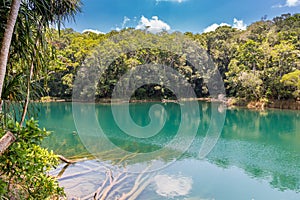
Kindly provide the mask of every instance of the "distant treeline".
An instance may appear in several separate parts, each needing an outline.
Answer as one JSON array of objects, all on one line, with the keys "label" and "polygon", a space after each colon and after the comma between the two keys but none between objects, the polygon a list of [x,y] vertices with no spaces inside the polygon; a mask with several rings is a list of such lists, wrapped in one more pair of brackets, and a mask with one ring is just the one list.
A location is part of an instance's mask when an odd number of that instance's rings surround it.
[{"label": "distant treeline", "polygon": [[[236,97],[247,100],[280,100],[300,98],[300,14],[285,14],[270,20],[263,19],[248,26],[244,32],[228,26],[222,26],[211,32],[198,34],[187,32],[183,34],[196,43],[210,55],[221,75],[224,82],[227,96]],[[159,36],[148,32],[129,28],[119,31],[112,31],[106,34],[98,34],[91,32],[78,33],[71,29],[65,29],[60,31],[52,30],[47,34],[51,58],[42,77],[40,74],[38,82],[45,90],[45,96],[71,99],[75,78],[79,68],[84,65],[88,57],[100,51],[116,49],[120,44],[120,48],[128,48],[135,43],[134,38],[130,38],[118,44],[105,42],[108,38],[130,31],[140,40],[147,41],[157,40],[162,36],[171,40],[176,37],[176,33],[159,33]],[[179,56],[173,53],[161,49],[153,44],[152,48],[142,48],[136,51],[123,54],[112,62],[97,82],[96,98],[107,98],[111,97],[114,87],[123,74],[138,66],[151,63],[168,65],[182,74],[194,89],[197,97],[209,97],[209,92],[206,80],[184,56]],[[133,99],[160,99],[175,98],[173,93],[162,85],[158,84],[149,84],[141,87],[132,94]],[[84,95],[95,95],[83,90]],[[105,52],[109,54],[114,52]]]}]

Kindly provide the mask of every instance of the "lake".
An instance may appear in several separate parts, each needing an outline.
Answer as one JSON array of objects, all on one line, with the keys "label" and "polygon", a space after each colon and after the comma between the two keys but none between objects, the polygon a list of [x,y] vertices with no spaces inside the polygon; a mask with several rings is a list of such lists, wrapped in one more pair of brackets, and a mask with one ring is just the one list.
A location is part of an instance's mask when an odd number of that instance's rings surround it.
[{"label": "lake", "polygon": [[[117,199],[126,193],[131,195],[131,199],[180,199],[189,200],[212,199],[281,199],[292,200],[300,199],[300,111],[276,110],[255,111],[241,108],[227,109],[220,104],[204,102],[185,102],[181,104],[171,103],[133,103],[128,106],[123,104],[113,105],[114,109],[109,105],[75,103],[72,108],[72,103],[44,103],[39,105],[40,113],[39,119],[40,126],[54,132],[42,144],[56,153],[72,159],[81,159],[76,163],[68,166],[62,164],[50,173],[56,175],[60,173],[59,183],[65,188],[68,198],[79,197],[86,199],[93,199],[95,191],[109,199]],[[214,133],[210,136],[218,136],[216,144],[210,139],[207,144],[213,148],[201,157],[199,152],[203,146],[209,131],[217,132],[222,129],[220,135]],[[108,190],[109,183],[116,184]],[[185,125],[181,126],[182,121]]]}]

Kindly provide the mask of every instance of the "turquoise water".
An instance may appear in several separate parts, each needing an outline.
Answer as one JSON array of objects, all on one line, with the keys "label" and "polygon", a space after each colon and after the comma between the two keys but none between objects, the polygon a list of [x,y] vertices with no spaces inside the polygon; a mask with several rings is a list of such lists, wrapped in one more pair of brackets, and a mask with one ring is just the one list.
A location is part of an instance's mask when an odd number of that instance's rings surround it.
[{"label": "turquoise water", "polygon": [[[300,199],[300,111],[277,110],[255,111],[244,109],[233,109],[227,110],[219,104],[217,109],[225,118],[224,127],[221,120],[217,121],[213,120],[218,117],[213,109],[214,104],[203,102],[181,105],[173,103],[161,104],[153,109],[152,115],[148,115],[149,109],[156,103],[140,103],[130,104],[129,108],[130,116],[117,116],[123,122],[117,123],[109,105],[76,104],[72,109],[72,103],[46,103],[40,105],[40,125],[54,132],[45,140],[43,145],[56,153],[71,158],[79,158],[84,160],[67,167],[59,180],[61,185],[64,186],[69,198],[89,196],[104,182],[106,169],[110,169],[114,172],[144,169],[149,163],[158,168],[148,174],[149,183],[136,199],[256,199]],[[211,124],[222,128],[220,136],[212,150],[205,158],[199,157],[199,151]],[[125,134],[124,130],[140,130],[135,127],[121,127],[131,123],[129,117],[138,125],[143,127],[153,123],[149,133],[156,128],[161,128],[156,134],[150,137],[134,137],[138,135]],[[120,187],[125,186],[129,188],[137,178],[139,174],[132,174],[126,183],[119,183]],[[106,199],[113,199],[122,194],[113,193]],[[63,164],[51,173],[58,174],[64,166]],[[125,109],[125,105],[115,105],[119,111]],[[179,125],[183,120],[186,124],[184,128]],[[185,111],[179,110],[185,106]],[[98,127],[94,126],[96,121]],[[98,132],[100,126],[102,131]]]}]

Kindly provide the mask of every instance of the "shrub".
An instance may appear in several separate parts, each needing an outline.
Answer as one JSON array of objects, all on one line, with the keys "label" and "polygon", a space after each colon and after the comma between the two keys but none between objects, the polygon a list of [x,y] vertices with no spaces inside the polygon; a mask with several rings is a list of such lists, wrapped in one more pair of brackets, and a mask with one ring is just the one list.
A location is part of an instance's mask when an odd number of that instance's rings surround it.
[{"label": "shrub", "polygon": [[46,149],[39,146],[40,142],[50,133],[44,129],[40,129],[37,122],[31,119],[26,122],[26,127],[21,127],[20,124],[12,121],[8,122],[6,127],[0,129],[0,138],[4,135],[6,131],[10,131],[15,135],[17,139],[0,157],[0,195],[1,199],[12,199],[10,198],[19,199],[57,199],[64,195],[63,189],[59,187],[57,180],[46,173],[51,169],[59,164],[59,159],[52,151],[50,152]]}]

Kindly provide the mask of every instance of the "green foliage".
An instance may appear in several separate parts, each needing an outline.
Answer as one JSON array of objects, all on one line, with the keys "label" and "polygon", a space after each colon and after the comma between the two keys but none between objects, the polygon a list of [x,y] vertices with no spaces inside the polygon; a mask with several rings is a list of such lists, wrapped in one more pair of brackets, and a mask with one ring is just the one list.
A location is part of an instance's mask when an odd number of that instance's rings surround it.
[{"label": "green foliage", "polygon": [[49,79],[45,85],[48,95],[63,98],[70,98],[72,94],[73,83],[75,75],[77,72],[78,67],[82,65],[87,56],[92,54],[95,47],[108,36],[103,34],[98,34],[90,32],[86,32],[81,34],[71,29],[64,29],[59,32],[55,30],[51,30],[51,34],[49,36],[49,42],[53,50],[55,50],[55,58],[49,63],[48,68]]},{"label": "green foliage", "polygon": [[[234,29],[228,26],[224,26],[217,28],[214,32],[204,33],[203,35],[199,35],[196,37],[199,41],[203,41],[204,39],[204,46],[209,54],[213,58],[214,62],[217,66],[224,80],[226,78],[225,74],[228,70],[228,66],[231,59],[236,51],[237,48],[235,44],[236,42],[236,38],[234,37],[237,33],[238,32]],[[203,42],[199,43],[203,45]]]},{"label": "green foliage", "polygon": [[[244,98],[251,100],[258,100],[263,98],[272,99],[287,99],[292,97],[291,92],[295,94],[295,87],[287,86],[281,80],[284,75],[300,69],[300,14],[285,14],[270,20],[263,19],[250,25],[245,31],[241,31],[228,26],[219,27],[214,31],[208,33],[198,34],[194,34],[190,32],[185,33],[185,36],[196,42],[201,47],[206,50],[211,57],[223,78],[228,96],[232,96]],[[104,76],[99,78],[96,97],[101,98],[110,97],[113,89],[119,78],[128,71],[140,65],[152,63],[154,64],[161,63],[172,66],[176,70],[180,72],[193,87],[198,97],[208,96],[209,92],[205,84],[205,79],[209,78],[199,74],[184,56],[179,57],[167,51],[158,48],[155,42],[163,44],[168,40],[174,39],[174,34],[164,33],[158,34],[164,37],[165,41],[161,40],[156,35],[133,29],[126,30],[122,30],[121,33],[129,32],[134,36],[118,42],[113,42],[106,39],[117,35],[121,32],[113,31],[106,34],[97,34],[89,32],[83,33],[78,33],[69,28],[62,31],[60,36],[56,35],[52,36],[51,43],[58,53],[57,57],[49,67],[49,71],[54,72],[50,75],[51,80],[47,86],[49,91],[48,95],[63,98],[71,98],[74,79],[78,70],[78,66],[81,66],[86,58],[94,53],[97,48],[108,55],[113,55],[117,53],[113,49],[123,48],[125,49],[138,44],[138,40],[144,41],[150,48],[146,48],[142,47],[134,52],[129,52],[123,55],[116,55],[117,59],[109,66]],[[143,96],[158,99],[166,96],[171,98],[171,94],[166,95],[166,91],[154,89],[158,84],[140,88],[133,96],[139,99]],[[87,90],[85,95],[95,95],[88,92]],[[154,94],[149,96],[144,94]]]},{"label": "green foliage", "polygon": [[[200,75],[196,72],[194,67],[186,62],[186,55],[180,56],[176,55],[170,51],[159,49],[163,45],[168,45],[165,41],[173,41],[177,35],[166,33],[162,35],[149,34],[143,31],[135,30],[125,30],[121,32],[128,35],[125,40],[118,39],[117,33],[113,32],[106,34],[85,33],[81,34],[77,33],[70,29],[62,30],[62,36],[54,40],[55,48],[64,47],[58,51],[61,68],[53,74],[53,80],[48,83],[50,96],[70,98],[72,94],[73,82],[78,70],[78,66],[82,66],[84,61],[89,62],[87,58],[96,53],[101,53],[101,58],[104,54],[108,57],[114,54],[116,58],[108,67],[104,76],[99,78],[96,94],[96,98],[103,98],[110,97],[115,86],[119,79],[123,75],[129,70],[134,69],[139,65],[152,64],[164,64],[173,68],[186,77],[187,80],[194,85],[197,96],[203,95],[201,89],[203,85]],[[134,94],[133,98],[140,99],[155,99],[168,98],[174,96],[162,87],[158,90],[153,88],[158,85],[149,85],[141,88]],[[131,51],[118,55],[119,49],[132,49],[133,46],[136,51]],[[108,39],[111,35],[117,36],[114,38],[121,41],[115,42]],[[95,94],[90,94],[90,90],[86,90],[81,96]],[[141,46],[141,41],[143,41],[147,47]],[[82,85],[91,85],[87,83],[82,83]],[[97,71],[97,67],[93,70]],[[96,72],[91,75],[96,75]]]},{"label": "green foliage", "polygon": [[[46,82],[50,72],[48,67],[54,58],[55,56],[55,52],[48,43],[50,27],[52,25],[56,25],[59,27],[64,20],[70,20],[74,19],[75,14],[80,11],[80,0],[45,1],[47,0],[38,1],[34,0],[27,1],[22,1],[19,9],[10,47],[9,56],[5,78],[4,87],[2,90],[2,100],[6,100],[20,102],[24,103],[27,96],[34,100],[38,99],[43,91],[44,86],[42,83]],[[0,1],[0,41],[2,41],[8,15],[12,2],[11,0]]]},{"label": "green foliage", "polygon": [[[80,11],[80,0],[45,1],[30,0],[21,2],[13,32],[11,45],[7,47],[9,51],[7,67],[5,78],[4,89],[1,88],[2,96],[1,101],[5,100],[3,108],[8,104],[12,107],[22,108],[19,110],[27,111],[27,106],[19,106],[25,102],[29,103],[29,99],[36,100],[40,93],[44,87],[43,83],[46,83],[49,73],[49,65],[55,56],[55,52],[48,44],[49,29],[50,25],[56,25],[60,27],[61,23],[66,20],[74,19],[75,14]],[[0,158],[0,193],[1,199],[46,199],[52,197],[56,197],[63,195],[63,191],[58,185],[57,181],[46,173],[58,164],[58,159],[54,154],[40,147],[39,144],[44,137],[48,135],[47,131],[38,128],[37,122],[31,120],[27,121],[25,128],[11,121],[7,122],[8,115],[6,109],[4,108],[5,114],[0,116],[2,128],[0,130],[0,138],[4,135],[6,131],[11,131],[18,138]],[[4,39],[4,31],[6,27],[10,10],[14,1],[8,0],[0,1],[0,42]],[[17,101],[18,107],[12,104]]]},{"label": "green foliage", "polygon": [[285,86],[288,86],[292,88],[293,93],[292,93],[295,98],[299,98],[300,96],[300,70],[295,70],[295,71],[284,75],[281,80],[281,82],[283,82]]},{"label": "green foliage", "polygon": [[[292,16],[288,14],[273,19],[273,21],[262,21],[254,23],[247,28],[247,30],[236,35],[238,48],[234,55],[232,56],[226,73],[227,77],[224,81],[227,85],[227,93],[231,96],[243,97],[249,100],[258,100],[262,98],[273,99],[286,99],[290,98],[290,91],[284,86],[282,81],[280,81],[284,74],[287,74],[295,70],[300,68],[300,56],[299,36],[300,34],[299,13]],[[243,80],[250,82],[242,84],[240,75],[245,74],[255,74]]]},{"label": "green foliage", "polygon": [[11,131],[16,136],[17,140],[4,153],[0,158],[0,196],[7,198],[13,197],[17,199],[38,199],[57,198],[64,195],[63,189],[59,187],[57,180],[46,173],[59,163],[58,157],[51,151],[51,152],[39,146],[40,142],[50,133],[43,129],[39,129],[37,122],[32,119],[26,122],[26,126],[22,127],[17,123],[9,120],[8,125],[5,129],[0,129],[0,138],[4,135],[7,130]]}]

